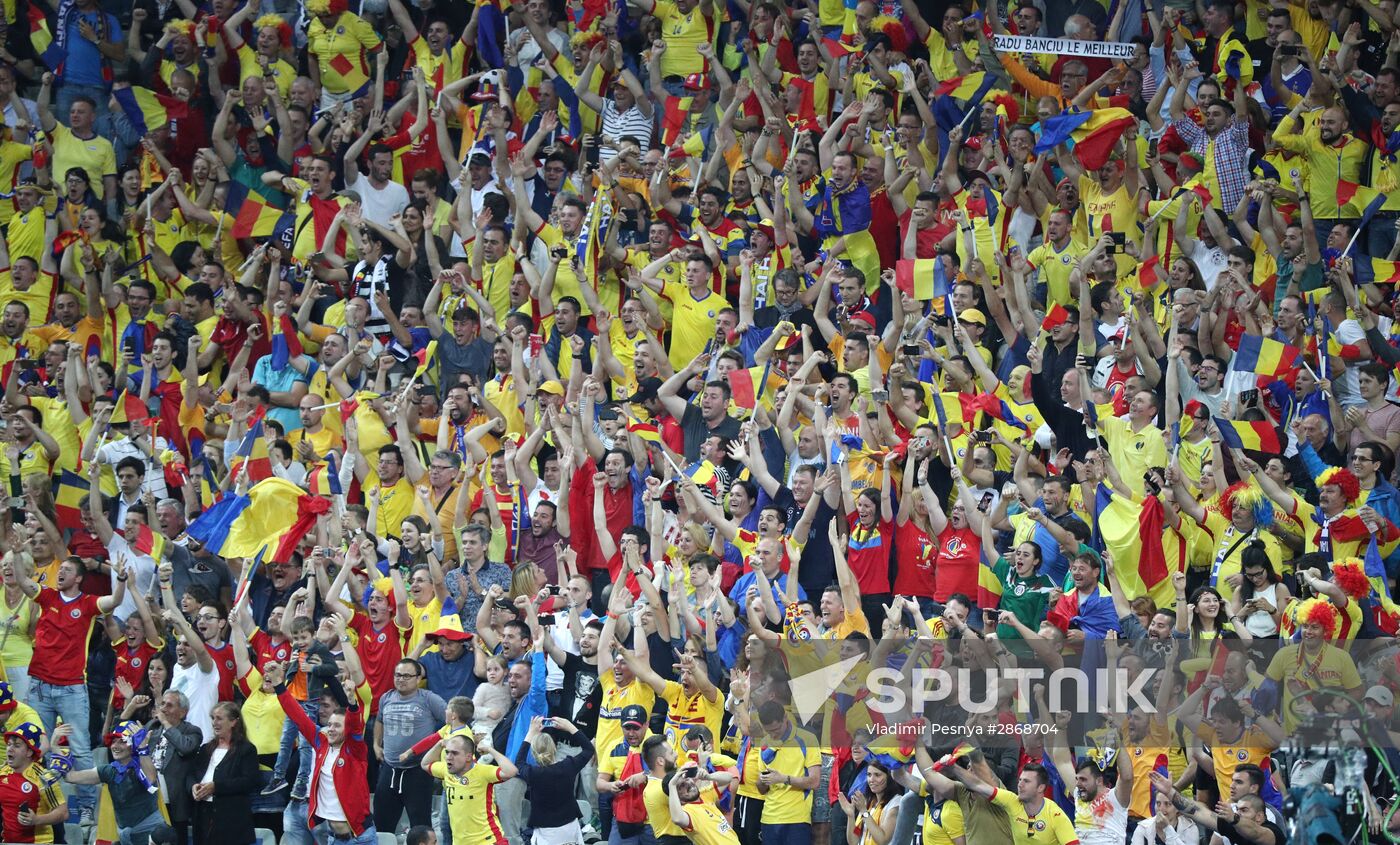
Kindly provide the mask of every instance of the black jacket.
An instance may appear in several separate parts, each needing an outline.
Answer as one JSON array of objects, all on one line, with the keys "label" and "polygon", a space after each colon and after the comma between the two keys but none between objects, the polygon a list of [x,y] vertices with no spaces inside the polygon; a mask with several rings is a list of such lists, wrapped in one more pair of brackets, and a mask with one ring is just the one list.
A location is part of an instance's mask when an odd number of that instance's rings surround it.
[{"label": "black jacket", "polygon": [[[527,796],[530,800],[529,828],[548,829],[562,826],[579,819],[578,802],[571,800],[554,800],[559,796],[574,796],[578,778],[583,768],[594,758],[594,745],[580,730],[570,737],[573,744],[581,748],[581,753],[561,759],[548,766],[529,763],[531,748],[528,743],[522,743],[515,758],[520,777],[528,786]],[[562,737],[562,732],[553,732],[557,740]]]},{"label": "black jacket", "polygon": [[189,820],[193,801],[190,791],[193,781],[194,761],[200,750],[203,735],[198,727],[187,721],[183,721],[169,728],[160,727],[159,722],[152,722],[154,758],[157,768],[165,781],[168,794],[164,795],[172,820],[179,822]]},{"label": "black jacket", "polygon": [[[246,845],[256,839],[252,816],[252,799],[261,786],[256,748],[249,741],[244,740],[234,743],[213,773],[214,793],[210,802],[193,801],[194,845]],[[195,784],[201,781],[217,744],[216,740],[205,744],[195,756],[189,778],[183,788],[189,793]]]}]

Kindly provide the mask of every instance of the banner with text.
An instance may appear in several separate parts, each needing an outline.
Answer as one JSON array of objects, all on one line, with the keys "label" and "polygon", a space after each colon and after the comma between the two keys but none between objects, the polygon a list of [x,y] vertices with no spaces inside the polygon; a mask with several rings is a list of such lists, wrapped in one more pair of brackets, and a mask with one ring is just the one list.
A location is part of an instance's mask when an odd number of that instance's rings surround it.
[{"label": "banner with text", "polygon": [[1135,45],[1130,43],[1112,42],[1101,42],[1059,38],[1047,38],[998,34],[994,36],[994,45],[997,52],[1054,54],[1081,57],[1119,59],[1130,59],[1134,56]]}]

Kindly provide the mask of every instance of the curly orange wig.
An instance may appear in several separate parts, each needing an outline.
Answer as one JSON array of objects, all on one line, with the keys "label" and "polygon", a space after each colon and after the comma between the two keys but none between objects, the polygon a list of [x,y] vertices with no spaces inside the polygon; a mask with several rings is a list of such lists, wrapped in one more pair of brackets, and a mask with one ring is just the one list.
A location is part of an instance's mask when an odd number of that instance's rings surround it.
[{"label": "curly orange wig", "polygon": [[1306,600],[1299,610],[1298,617],[1303,624],[1315,624],[1323,628],[1325,637],[1329,639],[1333,636],[1337,626],[1338,620],[1337,610],[1328,600],[1317,598]]},{"label": "curly orange wig", "polygon": [[1316,479],[1316,486],[1320,488],[1327,485],[1334,485],[1338,487],[1347,505],[1352,505],[1359,499],[1361,492],[1358,479],[1349,469],[1331,467],[1319,474]]},{"label": "curly orange wig", "polygon": [[326,14],[338,16],[348,10],[348,0],[307,0],[306,4],[306,8],[309,13],[313,15],[319,15]]},{"label": "curly orange wig", "polygon": [[1332,579],[1345,593],[1348,597],[1354,600],[1359,600],[1368,596],[1371,591],[1371,584],[1364,570],[1364,563],[1361,559],[1352,557],[1333,564],[1332,569]]},{"label": "curly orange wig", "polygon": [[908,35],[903,23],[894,17],[886,16],[879,16],[870,21],[869,27],[870,31],[884,34],[890,40],[890,50],[905,54],[908,50]]}]

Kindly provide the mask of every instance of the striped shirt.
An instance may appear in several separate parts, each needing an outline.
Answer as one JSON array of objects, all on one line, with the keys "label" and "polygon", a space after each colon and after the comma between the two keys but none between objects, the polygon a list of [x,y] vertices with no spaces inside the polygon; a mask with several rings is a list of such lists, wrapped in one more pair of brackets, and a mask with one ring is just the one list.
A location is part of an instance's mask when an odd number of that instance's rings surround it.
[{"label": "striped shirt", "polygon": [[[638,142],[642,153],[646,153],[650,149],[654,122],[635,105],[624,112],[619,111],[614,99],[604,99],[601,115],[602,134],[618,139],[625,137],[633,137]],[[617,155],[617,150],[609,147],[602,147],[599,153],[600,162],[606,163]]]}]

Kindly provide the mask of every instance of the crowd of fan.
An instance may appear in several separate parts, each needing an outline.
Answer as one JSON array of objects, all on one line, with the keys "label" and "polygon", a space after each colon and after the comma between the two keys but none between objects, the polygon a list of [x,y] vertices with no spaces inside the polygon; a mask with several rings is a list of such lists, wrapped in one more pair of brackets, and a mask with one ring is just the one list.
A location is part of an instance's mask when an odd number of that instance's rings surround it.
[{"label": "crowd of fan", "polygon": [[[1392,318],[1400,266],[1400,17],[1394,0],[1020,0],[1014,5],[919,0],[451,2],[441,0],[5,0],[0,42],[0,477],[10,481],[0,586],[0,840],[251,844],[261,827],[285,843],[451,842],[455,845],[818,845],[1314,843],[1400,834],[1395,577],[1400,574],[1400,323]],[[804,702],[800,677],[851,657],[868,669],[1003,669],[1000,682],[957,674],[945,699],[888,706],[855,673]],[[1122,713],[1061,705],[1053,691],[1006,672],[1115,669],[1146,696]]]}]

